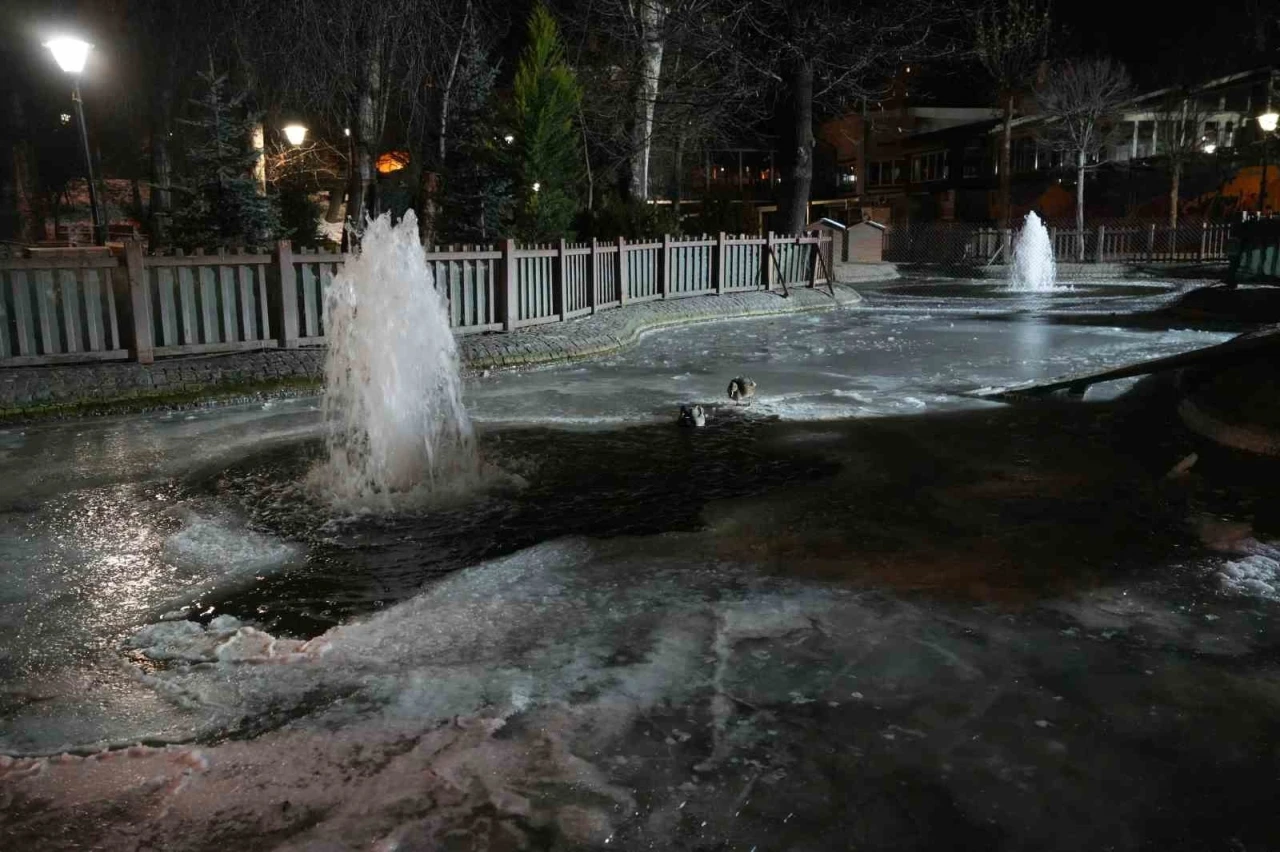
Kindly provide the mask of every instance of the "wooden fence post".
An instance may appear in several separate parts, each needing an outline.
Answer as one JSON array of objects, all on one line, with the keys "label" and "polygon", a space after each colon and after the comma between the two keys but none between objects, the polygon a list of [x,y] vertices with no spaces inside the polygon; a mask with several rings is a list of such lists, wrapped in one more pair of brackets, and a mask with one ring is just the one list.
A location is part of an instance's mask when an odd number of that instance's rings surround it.
[{"label": "wooden fence post", "polygon": [[726,257],[727,253],[726,238],[726,233],[722,231],[718,234],[716,247],[715,266],[715,294],[722,295],[725,289],[726,279]]},{"label": "wooden fence post", "polygon": [[276,303],[277,314],[273,322],[279,334],[279,343],[282,348],[298,348],[299,326],[298,295],[293,265],[291,240],[278,240],[276,248],[276,253],[278,285]]},{"label": "wooden fence post", "polygon": [[125,243],[126,270],[132,317],[133,337],[133,357],[139,364],[150,364],[154,362],[153,320],[150,295],[141,242],[132,238]]},{"label": "wooden fence post", "polygon": [[566,285],[567,279],[566,256],[566,240],[562,237],[558,242],[556,261],[556,273],[554,281],[554,312],[558,315],[559,321],[563,322],[566,317]]},{"label": "wooden fence post", "polygon": [[822,251],[822,240],[821,231],[816,230],[812,232],[816,239],[813,250],[810,254],[809,260],[808,283],[809,288],[815,288],[817,284],[817,275],[819,267],[819,255]]},{"label": "wooden fence post", "polygon": [[598,282],[598,272],[597,268],[598,258],[598,243],[595,237],[591,239],[587,280],[587,305],[590,309],[591,314],[596,313],[598,298],[597,294]]},{"label": "wooden fence post", "polygon": [[772,230],[767,233],[762,255],[762,263],[761,267],[763,274],[763,278],[764,288],[768,291],[773,291],[776,277],[775,265],[772,261],[773,252],[774,236]]},{"label": "wooden fence post", "polygon": [[628,300],[628,292],[629,286],[625,253],[626,253],[626,242],[624,237],[620,236],[617,239],[617,277],[620,306],[626,304]]},{"label": "wooden fence post", "polygon": [[1154,261],[1155,231],[1156,227],[1155,223],[1151,223],[1148,230],[1147,253],[1147,258],[1148,262]]},{"label": "wooden fence post", "polygon": [[499,291],[500,302],[499,307],[499,314],[503,332],[513,331],[516,327],[518,315],[518,265],[516,255],[516,245],[514,239],[508,239],[504,241],[502,250],[503,284]]},{"label": "wooden fence post", "polygon": [[672,253],[671,236],[664,233],[662,244],[662,260],[660,268],[659,288],[659,299],[667,299],[671,287]]},{"label": "wooden fence post", "polygon": [[1208,233],[1208,226],[1207,221],[1202,221],[1202,228],[1199,251],[1198,260],[1202,262],[1205,260],[1206,256]]},{"label": "wooden fence post", "polygon": [[1105,225],[1099,225],[1097,233],[1096,262],[1102,263],[1104,259]]}]

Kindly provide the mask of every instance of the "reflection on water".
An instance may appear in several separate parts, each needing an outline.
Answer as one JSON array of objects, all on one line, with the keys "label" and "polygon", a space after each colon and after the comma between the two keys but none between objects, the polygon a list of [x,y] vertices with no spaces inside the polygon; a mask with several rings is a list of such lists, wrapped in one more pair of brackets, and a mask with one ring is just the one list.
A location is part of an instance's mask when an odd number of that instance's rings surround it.
[{"label": "reflection on water", "polygon": [[[475,380],[467,390],[487,459],[512,477],[510,486],[472,502],[389,516],[343,516],[316,502],[300,484],[321,449],[316,401],[307,399],[222,410],[51,424],[0,431],[0,712],[0,742],[52,745],[185,731],[188,713],[141,681],[119,656],[120,642],[140,624],[166,617],[210,619],[224,612],[283,635],[305,637],[408,598],[449,572],[562,536],[610,537],[695,531],[705,526],[709,507],[796,489],[822,491],[836,471],[865,464],[865,479],[833,505],[832,525],[851,518],[876,519],[840,548],[903,549],[905,539],[938,535],[912,501],[932,487],[929,472],[899,466],[899,456],[917,451],[891,442],[872,460],[832,459],[829,446],[848,439],[840,420],[965,410],[1002,411],[954,393],[972,387],[1181,350],[1222,338],[1192,333],[1152,333],[939,315],[876,314],[854,311],[694,327],[651,336],[632,349],[601,361]],[[707,430],[679,430],[672,423],[680,401],[721,403],[727,378],[743,372],[759,382],[758,398],[747,409],[713,408]],[[774,550],[748,529],[723,545],[725,556],[749,564]],[[779,540],[822,550],[812,530]],[[827,418],[838,426],[816,432],[802,423]],[[794,554],[786,550],[768,559],[791,565]],[[767,511],[774,519],[791,500]]]}]

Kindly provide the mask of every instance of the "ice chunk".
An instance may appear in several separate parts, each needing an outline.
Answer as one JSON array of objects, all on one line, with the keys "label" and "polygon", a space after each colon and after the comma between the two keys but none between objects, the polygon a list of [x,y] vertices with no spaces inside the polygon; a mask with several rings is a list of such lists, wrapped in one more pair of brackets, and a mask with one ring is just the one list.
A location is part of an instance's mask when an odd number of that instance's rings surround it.
[{"label": "ice chunk", "polygon": [[1253,595],[1273,600],[1280,600],[1280,547],[1249,539],[1241,543],[1241,549],[1245,551],[1243,558],[1227,562],[1219,571],[1220,582],[1224,590],[1232,593]]}]

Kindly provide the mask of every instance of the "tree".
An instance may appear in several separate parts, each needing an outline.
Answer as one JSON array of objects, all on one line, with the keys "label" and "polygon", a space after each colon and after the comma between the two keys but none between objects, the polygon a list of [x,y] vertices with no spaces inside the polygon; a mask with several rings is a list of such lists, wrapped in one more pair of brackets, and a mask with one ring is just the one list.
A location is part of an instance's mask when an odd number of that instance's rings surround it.
[{"label": "tree", "polygon": [[1049,0],[990,0],[974,17],[974,47],[977,58],[994,83],[1002,114],[1003,124],[999,173],[999,206],[1002,232],[1007,233],[1011,224],[1011,156],[1012,122],[1017,96],[1034,85],[1036,75],[1046,55],[1051,24]]},{"label": "tree", "polygon": [[439,192],[441,215],[440,238],[450,242],[488,242],[499,236],[504,225],[510,221],[512,180],[503,168],[505,141],[493,111],[494,89],[498,68],[488,61],[487,48],[473,32],[462,43],[462,53],[453,87],[456,107],[451,118],[453,143],[441,152],[442,163]]},{"label": "tree", "polygon": [[377,212],[375,162],[384,147],[388,115],[425,90],[420,66],[409,61],[429,51],[450,52],[449,33],[437,30],[432,12],[443,3],[421,4],[414,0],[225,0],[242,54],[253,54],[257,71],[254,82],[260,99],[283,107],[306,110],[332,134],[348,130],[352,154],[347,192],[347,219],[358,231],[366,211]]},{"label": "tree", "polygon": [[732,42],[721,35],[722,16],[718,0],[589,0],[564,4],[567,40],[575,46],[571,57],[584,88],[581,122],[588,172],[588,208],[592,207],[594,176],[603,175],[635,209],[630,215],[641,216],[659,169],[670,169],[674,196],[681,194],[679,177],[685,150],[715,138],[741,145],[744,139],[759,133],[765,94],[759,75],[748,73]]},{"label": "tree", "polygon": [[278,211],[274,200],[260,194],[253,173],[260,154],[246,144],[260,116],[243,108],[244,92],[228,98],[224,93],[227,76],[217,74],[210,60],[210,68],[199,75],[205,89],[204,96],[191,101],[196,117],[179,119],[179,124],[186,128],[186,166],[181,186],[174,186],[182,201],[173,218],[174,241],[187,246],[216,246],[232,244],[261,244],[275,236],[279,226]]},{"label": "tree", "polygon": [[704,0],[594,0],[581,4],[566,3],[566,29],[580,45],[573,62],[585,79],[583,124],[590,118],[595,139],[610,161],[606,165],[608,170],[618,169],[618,189],[627,197],[640,202],[648,198],[650,157],[668,36],[668,22],[675,6],[684,11],[687,7],[701,4]]},{"label": "tree", "polygon": [[1042,130],[1046,143],[1061,152],[1074,163],[1077,182],[1076,213],[1078,256],[1083,261],[1085,250],[1083,221],[1086,172],[1095,166],[1101,152],[1114,138],[1119,111],[1132,94],[1132,84],[1124,66],[1108,58],[1068,60],[1058,63],[1051,71],[1037,93],[1037,101],[1044,119]]},{"label": "tree", "polygon": [[515,174],[516,226],[520,236],[531,241],[564,237],[568,232],[577,206],[577,184],[579,172],[578,134],[574,124],[581,99],[581,89],[571,68],[567,65],[557,23],[545,6],[539,4],[533,9],[528,26],[529,42],[521,56],[514,83],[513,141],[511,147]]},{"label": "tree", "polygon": [[936,36],[951,19],[950,5],[942,0],[785,0],[754,0],[748,4],[733,0],[719,0],[716,29],[733,42],[741,62],[773,85],[779,103],[786,103],[789,122],[785,197],[781,206],[787,230],[800,233],[807,224],[808,203],[812,184],[815,106],[841,109],[863,96],[875,100],[885,95],[903,64],[939,56],[952,50],[948,42]]},{"label": "tree", "polygon": [[1202,138],[1204,125],[1209,113],[1200,99],[1189,90],[1182,88],[1169,93],[1157,106],[1154,112],[1155,137],[1158,148],[1155,154],[1163,154],[1170,176],[1169,211],[1169,225],[1171,229],[1177,229],[1180,205],[1180,181],[1185,167],[1202,153],[1204,142]]}]

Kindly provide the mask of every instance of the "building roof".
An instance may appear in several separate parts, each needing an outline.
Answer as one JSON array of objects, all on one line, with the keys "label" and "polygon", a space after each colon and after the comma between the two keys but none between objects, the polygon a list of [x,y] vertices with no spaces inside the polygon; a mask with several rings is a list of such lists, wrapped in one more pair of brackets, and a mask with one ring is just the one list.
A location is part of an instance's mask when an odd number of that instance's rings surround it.
[{"label": "building roof", "polygon": [[[1199,94],[1252,79],[1262,79],[1276,74],[1276,68],[1271,65],[1231,74],[1209,80],[1188,89],[1189,94]],[[1132,107],[1165,97],[1178,91],[1181,87],[1171,86],[1140,93],[1127,101],[1124,106]],[[1015,118],[1010,125],[1015,128],[1033,124],[1045,120],[1045,115],[1033,114]]]}]

